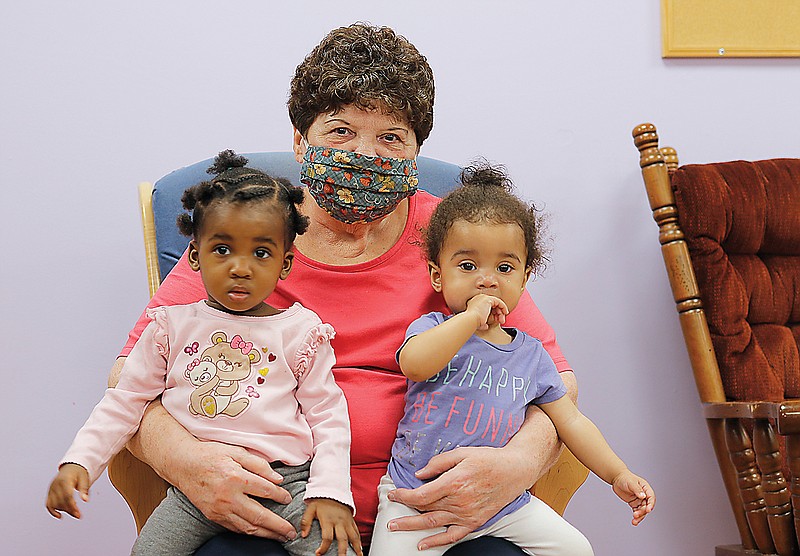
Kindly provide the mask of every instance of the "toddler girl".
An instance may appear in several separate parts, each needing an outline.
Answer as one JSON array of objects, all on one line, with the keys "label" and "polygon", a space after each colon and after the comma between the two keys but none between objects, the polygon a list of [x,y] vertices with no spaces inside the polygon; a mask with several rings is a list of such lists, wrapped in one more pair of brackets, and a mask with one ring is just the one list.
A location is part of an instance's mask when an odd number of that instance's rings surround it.
[{"label": "toddler girl", "polygon": [[[126,361],[117,387],[108,390],[68,450],[50,487],[46,504],[49,512],[60,519],[62,510],[79,519],[73,489],[86,501],[89,487],[136,431],[147,404],[160,395],[165,408],[197,438],[240,445],[270,462],[271,467],[283,477],[281,485],[293,498],[286,506],[266,499],[258,501],[293,524],[301,534],[284,544],[292,556],[335,553],[362,554],[359,535],[353,518],[354,504],[350,490],[349,469],[350,432],[346,402],[331,373],[334,357],[330,343],[335,331],[314,313],[297,304],[281,311],[264,303],[280,279],[286,279],[292,266],[294,237],[305,232],[309,221],[297,211],[304,191],[246,166],[247,160],[230,151],[222,151],[209,171],[218,175],[185,191],[182,201],[188,212],[178,218],[180,230],[193,238],[187,252],[192,269],[201,273],[208,299],[189,305],[156,308],[148,312],[152,320]],[[133,548],[133,554],[188,555],[224,528],[205,518],[180,491],[172,487],[143,528]]]},{"label": "toddler girl", "polygon": [[[510,193],[511,184],[500,168],[487,166],[469,169],[462,174],[462,186],[447,196],[436,208],[426,232],[425,245],[433,290],[442,294],[452,314],[428,313],[409,325],[405,341],[396,354],[408,382],[404,416],[399,424],[388,472],[379,485],[379,506],[370,556],[441,555],[450,547],[427,548],[422,539],[444,530],[389,531],[391,520],[419,513],[388,498],[394,488],[416,488],[424,483],[414,475],[436,454],[462,446],[502,447],[520,428],[529,404],[537,404],[554,422],[561,439],[582,463],[611,485],[615,493],[632,507],[635,526],[654,508],[655,495],[645,480],[631,473],[610,448],[596,427],[580,412],[570,398],[554,364],[538,340],[516,329],[503,327],[506,315],[515,308],[531,275],[542,264],[537,211]],[[486,535],[505,538],[534,556],[591,556],[592,549],[585,537],[548,506],[526,491],[464,540]]]}]

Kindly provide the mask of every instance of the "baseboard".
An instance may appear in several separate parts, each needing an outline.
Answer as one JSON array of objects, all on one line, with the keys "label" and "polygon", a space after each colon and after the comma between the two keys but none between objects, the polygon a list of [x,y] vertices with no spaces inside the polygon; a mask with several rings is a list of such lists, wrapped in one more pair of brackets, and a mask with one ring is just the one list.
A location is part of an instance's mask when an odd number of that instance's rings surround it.
[{"label": "baseboard", "polygon": [[715,550],[715,556],[759,556],[760,552],[757,550],[751,550],[743,548],[742,545],[726,545],[722,546],[717,546]]}]

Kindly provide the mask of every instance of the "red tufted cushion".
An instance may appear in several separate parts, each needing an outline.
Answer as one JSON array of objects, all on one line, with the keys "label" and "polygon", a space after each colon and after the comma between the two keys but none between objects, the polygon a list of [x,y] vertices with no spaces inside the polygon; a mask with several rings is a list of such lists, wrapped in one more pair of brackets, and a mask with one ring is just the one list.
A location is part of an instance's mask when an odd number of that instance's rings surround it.
[{"label": "red tufted cushion", "polygon": [[736,162],[683,166],[676,171],[672,179],[680,221],[691,255],[727,397],[731,400],[777,400],[800,396],[800,357],[797,352],[800,341],[800,159],[775,159],[756,162]]}]

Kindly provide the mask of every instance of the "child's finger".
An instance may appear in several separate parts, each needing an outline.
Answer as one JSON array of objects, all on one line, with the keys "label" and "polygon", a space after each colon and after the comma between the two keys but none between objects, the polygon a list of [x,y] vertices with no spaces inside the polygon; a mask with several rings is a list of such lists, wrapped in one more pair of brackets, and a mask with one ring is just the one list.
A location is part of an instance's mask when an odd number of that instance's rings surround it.
[{"label": "child's finger", "polygon": [[338,556],[346,556],[347,550],[349,543],[348,536],[344,528],[345,527],[337,527],[337,532],[336,534],[338,546]]},{"label": "child's finger", "polygon": [[328,523],[324,523],[320,522],[320,525],[322,537],[322,541],[316,553],[319,556],[323,555],[327,553],[332,543],[334,536],[334,532],[332,526]]},{"label": "child's finger", "polygon": [[354,524],[351,524],[348,535],[350,543],[354,550],[357,556],[363,556],[363,550],[361,544],[361,540],[360,535],[357,528]]},{"label": "child's finger", "polygon": [[314,512],[311,506],[309,506],[304,513],[301,519],[301,537],[306,538],[310,532],[312,525],[314,517]]},{"label": "child's finger", "polygon": [[319,547],[315,553],[317,556],[321,556],[327,553],[329,548],[331,544],[331,540],[329,539],[324,539],[324,537]]},{"label": "child's finger", "polygon": [[81,519],[81,513],[78,507],[77,503],[74,498],[70,495],[68,501],[62,509],[68,513],[68,514],[77,519]]},{"label": "child's finger", "polygon": [[89,491],[90,483],[89,478],[87,472],[79,475],[77,484],[76,489],[81,495],[81,499],[85,502],[89,502]]},{"label": "child's finger", "polygon": [[655,493],[648,483],[645,483],[643,489],[645,493],[646,497],[646,504],[649,511],[653,511],[656,501]]}]

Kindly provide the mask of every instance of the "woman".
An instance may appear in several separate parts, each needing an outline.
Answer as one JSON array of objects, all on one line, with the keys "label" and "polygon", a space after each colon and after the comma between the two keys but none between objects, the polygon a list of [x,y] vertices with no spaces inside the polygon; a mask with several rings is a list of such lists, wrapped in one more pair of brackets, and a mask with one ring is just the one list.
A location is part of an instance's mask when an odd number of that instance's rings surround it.
[{"label": "woman", "polygon": [[[267,302],[280,307],[298,300],[336,328],[334,374],[348,401],[352,431],[351,478],[361,536],[367,546],[377,506],[376,488],[388,462],[396,426],[402,414],[405,382],[393,357],[408,324],[421,313],[446,310],[429,285],[427,269],[418,246],[418,233],[439,200],[424,192],[415,192],[413,160],[433,127],[434,78],[425,58],[406,40],[389,29],[357,24],[332,31],[298,67],[290,88],[289,112],[294,129],[293,148],[310,188],[301,211],[311,219],[308,231],[297,240],[293,276],[278,287]],[[559,445],[551,422],[537,409],[531,408],[520,432],[503,448],[462,448],[440,454],[421,471],[423,479],[436,479],[413,491],[396,490],[396,500],[425,512],[421,516],[404,518],[389,526],[404,530],[442,526],[448,529],[423,541],[434,547],[461,539],[535,482],[556,459]],[[211,519],[236,532],[280,540],[297,534],[289,524],[265,509],[248,495],[288,502],[288,494],[276,484],[281,480],[270,468],[243,451],[223,444],[199,442],[176,423],[158,404],[152,404],[131,444],[132,451],[178,488]],[[387,168],[381,179],[388,184],[390,174],[410,177],[381,195],[342,186],[341,181],[352,177],[334,173],[335,156],[378,157]],[[577,390],[573,376],[548,326],[527,293],[508,321],[543,341],[574,398]],[[203,297],[202,285],[183,257],[152,299],[150,306],[193,302]],[[222,535],[209,542],[198,554],[282,554],[279,545],[250,537]],[[470,542],[453,549],[452,554],[470,554],[471,549],[498,555],[522,553],[500,541],[490,539],[479,547]],[[121,356],[125,356],[147,322],[141,318]],[[119,362],[109,380],[116,383]]]}]

